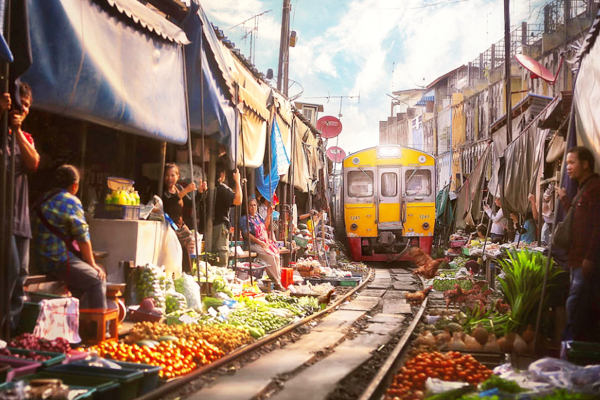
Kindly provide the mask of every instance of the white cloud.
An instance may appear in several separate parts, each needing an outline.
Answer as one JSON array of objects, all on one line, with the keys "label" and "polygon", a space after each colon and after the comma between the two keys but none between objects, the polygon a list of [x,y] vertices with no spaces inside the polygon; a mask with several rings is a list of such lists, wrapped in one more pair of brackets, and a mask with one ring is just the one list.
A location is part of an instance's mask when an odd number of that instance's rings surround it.
[{"label": "white cloud", "polygon": [[[290,50],[290,78],[299,82],[305,90],[300,101],[324,103],[324,114],[337,116],[340,111],[340,98],[331,97],[328,103],[324,96],[357,96],[360,92],[360,99],[342,98],[343,130],[338,140],[339,145],[348,153],[378,144],[378,121],[386,119],[390,111],[390,99],[385,95],[392,90],[402,90],[428,84],[438,77],[476,58],[493,43],[503,40],[503,0],[471,0],[421,8],[425,4],[440,3],[440,0],[412,0],[408,1],[386,0],[292,0],[293,11],[293,29],[298,32],[298,45]],[[225,29],[266,10],[273,10],[259,19],[259,29],[255,64],[261,72],[270,67],[277,71],[282,0],[205,0],[202,4],[208,15],[244,53],[249,54],[240,39],[244,32],[239,28],[229,31]],[[513,0],[511,14],[513,30],[531,15],[538,16],[540,5],[548,1],[533,0],[526,2]]]}]

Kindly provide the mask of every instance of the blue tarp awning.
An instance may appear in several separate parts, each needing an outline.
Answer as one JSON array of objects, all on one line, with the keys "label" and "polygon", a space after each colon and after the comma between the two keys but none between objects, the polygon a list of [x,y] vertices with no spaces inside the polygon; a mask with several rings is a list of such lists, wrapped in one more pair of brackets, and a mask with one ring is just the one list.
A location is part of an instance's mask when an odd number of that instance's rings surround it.
[{"label": "blue tarp awning", "polygon": [[435,96],[424,96],[414,105],[421,106],[426,106],[426,103],[435,101]]},{"label": "blue tarp awning", "polygon": [[33,65],[21,79],[31,85],[34,93],[34,108],[92,122],[126,132],[179,144],[187,142],[188,129],[186,111],[183,60],[183,44],[190,43],[182,30],[135,0],[110,0],[104,1],[84,0],[28,0]]},{"label": "blue tarp awning", "polygon": [[[225,68],[220,68],[218,59],[223,57],[219,52],[221,47],[212,27],[202,9],[195,2],[192,7],[198,7],[198,11],[193,13],[184,23],[184,30],[193,43],[185,46],[186,68],[190,123],[190,127],[193,132],[199,133],[204,132],[205,135],[214,137],[219,142],[229,147],[232,143],[231,132],[235,132],[235,110],[232,103],[233,89],[229,84],[233,81]],[[204,130],[202,130],[202,117],[204,118]]]}]

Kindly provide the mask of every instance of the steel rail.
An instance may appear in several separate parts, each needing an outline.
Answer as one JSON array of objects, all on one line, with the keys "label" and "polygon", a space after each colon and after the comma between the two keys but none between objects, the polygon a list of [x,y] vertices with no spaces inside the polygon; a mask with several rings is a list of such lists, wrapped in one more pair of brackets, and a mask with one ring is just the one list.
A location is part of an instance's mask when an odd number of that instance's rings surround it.
[{"label": "steel rail", "polygon": [[241,348],[213,362],[179,378],[177,378],[138,398],[140,400],[146,400],[157,399],[164,395],[170,393],[195,379],[220,367],[228,364],[254,351],[303,325],[317,318],[332,312],[341,304],[358,291],[367,285],[375,273],[371,267],[367,278],[359,285],[345,294],[325,309],[317,313],[315,313],[270,334],[259,340]]},{"label": "steel rail", "polygon": [[[383,385],[390,383],[392,378],[396,371],[396,364],[401,358],[411,335],[422,316],[427,306],[428,298],[427,296],[423,302],[422,302],[419,310],[411,322],[408,328],[396,346],[380,368],[378,372],[369,384],[359,399],[360,400],[368,400],[380,398],[385,388]],[[423,278],[419,277],[421,280],[422,286],[424,286]]]}]

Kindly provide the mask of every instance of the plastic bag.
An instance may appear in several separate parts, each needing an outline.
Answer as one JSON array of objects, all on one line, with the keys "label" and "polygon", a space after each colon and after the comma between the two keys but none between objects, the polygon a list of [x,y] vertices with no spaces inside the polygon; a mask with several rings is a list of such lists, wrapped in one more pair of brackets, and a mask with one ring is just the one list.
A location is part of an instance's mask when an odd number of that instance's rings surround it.
[{"label": "plastic bag", "polygon": [[181,276],[182,270],[183,251],[177,235],[174,230],[165,225],[163,241],[158,259],[158,264],[166,266],[166,271],[169,276],[174,275],[176,278]]},{"label": "plastic bag", "polygon": [[187,303],[187,307],[193,309],[197,311],[202,311],[202,303],[200,293],[200,288],[198,284],[192,276],[185,273],[180,277],[175,280],[175,290],[185,296]]},{"label": "plastic bag", "polygon": [[432,378],[428,377],[425,383],[426,391],[433,394],[442,393],[455,389],[461,388],[470,385],[465,382],[456,382],[444,381],[436,378]]},{"label": "plastic bag", "polygon": [[33,334],[36,337],[51,340],[61,337],[66,339],[71,343],[77,343],[81,342],[81,338],[78,333],[79,325],[79,299],[72,297],[67,298],[49,299],[40,301],[40,311]]},{"label": "plastic bag", "polygon": [[547,382],[556,387],[578,392],[589,394],[600,394],[600,365],[593,365],[585,367],[581,367],[564,360],[546,357],[539,360],[531,364],[528,370],[534,376],[536,380]]},{"label": "plastic bag", "polygon": [[184,294],[178,292],[173,288],[166,293],[166,313],[169,314],[173,312],[178,311],[185,310],[187,307],[187,300]]},{"label": "plastic bag", "polygon": [[[148,220],[153,220],[164,221],[164,208],[162,200],[159,196],[155,195],[153,197],[144,209],[148,214],[147,216]],[[149,212],[147,211],[148,207],[150,210]],[[141,210],[140,213],[141,216]]]},{"label": "plastic bag", "polygon": [[136,286],[137,295],[140,301],[146,298],[153,298],[155,303],[155,307],[162,309],[164,312],[165,306],[165,298],[169,279],[167,277],[165,271],[165,267],[159,267],[153,264],[146,264],[137,275]]}]

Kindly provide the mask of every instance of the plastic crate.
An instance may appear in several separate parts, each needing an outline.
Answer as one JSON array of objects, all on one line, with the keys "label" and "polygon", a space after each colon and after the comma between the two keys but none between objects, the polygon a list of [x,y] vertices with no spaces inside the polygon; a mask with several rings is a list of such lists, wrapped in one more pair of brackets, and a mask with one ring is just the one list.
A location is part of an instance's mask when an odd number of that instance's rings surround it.
[{"label": "plastic crate", "polygon": [[118,399],[123,400],[136,399],[141,388],[142,380],[144,375],[143,371],[123,368],[124,369],[115,369],[99,367],[95,367],[73,364],[64,364],[47,369],[48,373],[57,373],[69,375],[75,375],[87,378],[89,377],[104,378],[118,382],[120,386]]},{"label": "plastic crate", "polygon": [[83,360],[89,356],[89,352],[85,351],[77,350],[70,350],[66,355],[67,359],[63,362],[66,363],[74,363]]},{"label": "plastic crate", "polygon": [[293,284],[293,269],[291,268],[281,268],[281,283],[283,287],[287,289],[289,285]]},{"label": "plastic crate", "polygon": [[123,205],[109,204],[105,204],[101,203],[96,205],[96,208],[94,213],[94,217],[98,219],[113,219],[132,220],[136,220],[140,219],[140,206]]},{"label": "plastic crate", "polygon": [[595,343],[576,341],[569,341],[565,343],[567,352],[567,357],[568,361],[572,362],[579,365],[598,364],[600,363],[600,343]]},{"label": "plastic crate", "polygon": [[7,381],[9,372],[10,372],[12,368],[11,365],[0,359],[0,383],[3,383]]},{"label": "plastic crate", "polygon": [[465,245],[468,241],[468,239],[464,239],[462,240],[454,240],[449,242],[449,247],[454,248],[459,248]]},{"label": "plastic crate", "polygon": [[[249,278],[249,271],[250,273],[249,263],[245,262],[240,265],[239,262],[236,268],[236,276],[238,279],[245,280]],[[252,274],[255,279],[262,279],[266,266],[254,263],[252,265]]]},{"label": "plastic crate", "polygon": [[[87,396],[92,395],[95,400],[113,400],[120,399],[120,384],[115,380],[104,377],[100,377],[79,375],[56,372],[43,371],[32,375],[24,376],[16,380],[27,382],[37,379],[59,379],[66,385],[72,388],[85,389],[91,391],[86,394]],[[79,400],[86,397],[78,397]]]},{"label": "plastic crate", "polygon": [[[10,382],[16,378],[26,375],[32,374],[36,372],[41,367],[41,363],[33,361],[3,356],[0,356],[0,365],[5,364],[9,365],[12,369],[8,373],[6,377],[6,382]],[[1,376],[0,379],[1,382]]]},{"label": "plastic crate", "polygon": [[110,360],[117,364],[126,369],[135,370],[143,372],[143,377],[141,382],[139,391],[138,395],[142,395],[147,393],[157,388],[159,380],[158,374],[163,367],[144,364],[133,363],[118,361]]},{"label": "plastic crate", "polygon": [[[62,363],[66,359],[66,355],[62,353],[51,352],[30,350],[7,347],[10,352],[14,354],[18,354],[27,356],[30,352],[41,355],[50,357],[50,359],[43,361],[35,361],[41,363],[42,368],[48,368]],[[25,358],[26,360],[33,361],[33,360]]]},{"label": "plastic crate", "polygon": [[[74,390],[87,390],[87,392],[78,395],[71,400],[78,400],[91,399],[95,392],[94,388],[87,387],[69,386],[69,389]],[[0,385],[0,399],[4,396],[8,398],[16,398],[16,394],[2,394],[15,388],[15,384],[12,382],[8,382]]]},{"label": "plastic crate", "polygon": [[20,322],[17,329],[17,334],[26,333],[33,333],[35,328],[40,311],[40,307],[39,303],[31,302],[24,302],[24,303],[20,318]]},{"label": "plastic crate", "polygon": [[39,292],[28,291],[24,293],[30,297],[32,303],[38,303],[43,300],[47,300],[58,299],[63,298],[68,296],[63,296],[51,293]]},{"label": "plastic crate", "polygon": [[338,285],[341,286],[345,286],[356,287],[360,283],[361,279],[362,278],[342,278],[338,280]]}]

